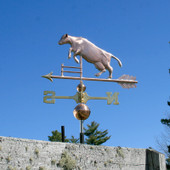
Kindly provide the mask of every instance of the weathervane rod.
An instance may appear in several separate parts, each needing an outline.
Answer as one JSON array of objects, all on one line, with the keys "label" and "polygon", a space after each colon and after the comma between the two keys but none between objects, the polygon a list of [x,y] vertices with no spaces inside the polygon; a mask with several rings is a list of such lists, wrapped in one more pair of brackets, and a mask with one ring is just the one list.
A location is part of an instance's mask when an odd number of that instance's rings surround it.
[{"label": "weathervane rod", "polygon": [[83,83],[82,80],[83,74],[82,61],[82,56],[80,56],[80,83],[82,84]]},{"label": "weathervane rod", "polygon": [[[83,120],[80,120],[80,143],[84,144],[84,139],[83,126]],[[80,83],[82,87],[83,83],[82,78],[83,76],[83,69],[82,60],[82,56],[80,56]],[[82,88],[80,93],[81,97],[81,104],[82,102],[83,88]]]},{"label": "weathervane rod", "polygon": [[81,77],[66,76],[63,76],[65,77],[54,75],[52,75],[52,72],[48,74],[43,76],[42,77],[46,78],[52,81],[53,81],[52,78],[61,79],[67,79],[78,80],[93,81],[97,81],[110,82],[125,83],[138,83],[138,81],[134,80],[119,79],[104,79],[100,78],[99,80],[99,78],[95,78]]}]

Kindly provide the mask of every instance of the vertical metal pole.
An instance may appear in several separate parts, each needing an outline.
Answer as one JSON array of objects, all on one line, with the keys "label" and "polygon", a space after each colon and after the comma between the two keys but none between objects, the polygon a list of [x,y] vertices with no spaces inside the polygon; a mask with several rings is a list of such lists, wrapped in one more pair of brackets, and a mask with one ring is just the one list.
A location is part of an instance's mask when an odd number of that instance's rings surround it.
[{"label": "vertical metal pole", "polygon": [[84,139],[83,126],[83,120],[80,120],[80,143],[83,144],[84,144]]},{"label": "vertical metal pole", "polygon": [[82,78],[83,74],[82,61],[82,56],[80,56],[80,82],[82,85]]},{"label": "vertical metal pole", "polygon": [[63,74],[63,68],[64,64],[61,64],[61,76],[65,76]]},{"label": "vertical metal pole", "polygon": [[[80,143],[83,144],[84,144],[84,139],[83,126],[83,120],[80,120]],[[83,84],[82,78],[83,74],[83,69],[82,60],[82,56],[80,56],[80,84]],[[83,89],[83,87],[80,93],[81,93],[81,98],[82,100]]]},{"label": "vertical metal pole", "polygon": [[62,142],[65,142],[65,130],[64,126],[61,126],[62,139]]}]

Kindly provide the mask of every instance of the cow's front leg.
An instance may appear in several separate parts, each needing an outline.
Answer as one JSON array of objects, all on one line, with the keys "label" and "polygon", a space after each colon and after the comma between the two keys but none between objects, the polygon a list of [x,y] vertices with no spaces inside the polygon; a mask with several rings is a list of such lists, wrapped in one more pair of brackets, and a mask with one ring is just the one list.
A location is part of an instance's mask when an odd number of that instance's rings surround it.
[{"label": "cow's front leg", "polygon": [[74,54],[73,57],[78,64],[79,62],[79,61],[76,56],[80,54],[80,49],[77,49]]},{"label": "cow's front leg", "polygon": [[68,55],[68,59],[72,58],[71,57],[71,52],[73,51],[72,46],[69,50]]}]

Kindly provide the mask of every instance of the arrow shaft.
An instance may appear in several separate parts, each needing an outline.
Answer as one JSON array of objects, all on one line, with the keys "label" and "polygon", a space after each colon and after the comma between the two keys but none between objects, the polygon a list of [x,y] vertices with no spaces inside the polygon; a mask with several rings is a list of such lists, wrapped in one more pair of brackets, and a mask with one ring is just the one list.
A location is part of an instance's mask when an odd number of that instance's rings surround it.
[{"label": "arrow shaft", "polygon": [[[138,83],[138,81],[134,80],[126,80],[112,79],[105,79],[91,78],[83,77],[81,78],[82,80],[93,81],[99,81],[110,82],[125,83]],[[77,77],[65,76],[61,76],[51,75],[51,78],[62,79],[69,79],[76,80],[80,80],[80,78],[81,77]]]}]

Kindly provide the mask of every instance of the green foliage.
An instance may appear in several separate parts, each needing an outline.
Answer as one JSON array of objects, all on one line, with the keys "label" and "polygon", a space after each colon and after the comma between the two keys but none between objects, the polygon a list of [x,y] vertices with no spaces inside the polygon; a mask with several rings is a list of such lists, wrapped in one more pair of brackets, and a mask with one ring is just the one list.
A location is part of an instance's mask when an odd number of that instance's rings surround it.
[{"label": "green foliage", "polygon": [[[52,136],[48,136],[49,141],[52,141],[55,142],[53,141],[62,142],[62,134],[56,130],[54,131],[52,131]],[[73,136],[72,135],[70,139],[67,139],[65,135],[65,141],[65,142],[74,143],[78,143],[79,141],[79,139],[78,139]]]},{"label": "green foliage", "polygon": [[9,155],[6,159],[7,163],[9,163],[11,161],[11,157]]},{"label": "green foliage", "polygon": [[26,169],[27,170],[31,170],[31,166],[27,166]]},{"label": "green foliage", "polygon": [[34,151],[34,152],[38,158],[39,154],[39,150],[36,148]]},{"label": "green foliage", "polygon": [[29,160],[30,164],[32,164],[33,160],[32,156]]},{"label": "green foliage", "polygon": [[[169,142],[169,138],[166,142],[165,140],[166,143],[166,147],[168,147],[164,150],[166,150],[166,154],[168,158],[167,157],[166,162],[167,170],[170,170],[170,145],[167,145]],[[161,123],[165,125],[169,128],[170,128],[170,117],[169,117],[165,119],[161,119]],[[167,104],[170,106],[170,102],[168,100]],[[170,72],[170,69],[169,70]]]},{"label": "green foliage", "polygon": [[170,119],[161,119],[161,123],[168,126],[169,128],[170,126]]},{"label": "green foliage", "polygon": [[11,166],[8,166],[7,170],[16,170],[16,168]]},{"label": "green foliage", "polygon": [[65,169],[63,170],[71,170],[75,168],[76,166],[76,162],[66,151],[62,153],[61,160],[59,162],[59,166],[63,168]]},{"label": "green foliage", "polygon": [[93,121],[93,122],[90,123],[92,124],[87,124],[87,128],[84,128],[84,135],[87,137],[85,141],[86,141],[87,144],[94,145],[100,145],[104,143],[108,140],[109,140],[111,136],[107,136],[108,132],[108,130],[103,131],[99,131],[98,129],[99,125],[97,122]]},{"label": "green foliage", "polygon": [[79,143],[79,139],[78,139],[73,136],[72,135],[70,140],[69,138],[69,143]]},{"label": "green foliage", "polygon": [[[54,131],[52,131],[52,136],[48,136],[49,141],[55,142],[54,141],[58,142],[62,142],[62,137],[61,133],[56,130]],[[70,140],[66,139],[66,135],[65,138],[65,142],[70,142],[68,141]]]},{"label": "green foliage", "polygon": [[[166,154],[168,158],[167,157],[166,162],[167,170],[170,170],[170,145],[165,146],[168,147],[164,149],[168,151],[165,152],[168,154]],[[170,128],[170,119],[166,118],[168,119],[161,119],[161,123],[165,125],[169,128]],[[168,141],[165,142],[168,143]]]},{"label": "green foliage", "polygon": [[124,158],[124,156],[123,151],[121,147],[117,147],[119,148],[116,148],[116,153],[117,151],[116,158],[118,156]]},{"label": "green foliage", "polygon": [[56,164],[56,160],[51,160],[51,165],[55,165]]},{"label": "green foliage", "polygon": [[[108,140],[109,140],[111,136],[107,136],[108,134],[108,130],[102,131],[100,131],[98,130],[99,124],[94,121],[89,124],[91,125],[87,124],[87,128],[84,128],[84,135],[86,136],[85,143],[87,144],[96,145],[100,145],[104,143]],[[49,141],[53,141],[62,142],[62,137],[61,133],[56,130],[54,131],[52,131],[52,136],[48,136]],[[72,135],[70,139],[67,139],[65,136],[65,142],[74,143],[79,143],[79,139],[78,139],[73,136]]]}]

